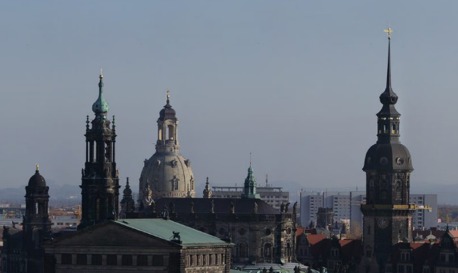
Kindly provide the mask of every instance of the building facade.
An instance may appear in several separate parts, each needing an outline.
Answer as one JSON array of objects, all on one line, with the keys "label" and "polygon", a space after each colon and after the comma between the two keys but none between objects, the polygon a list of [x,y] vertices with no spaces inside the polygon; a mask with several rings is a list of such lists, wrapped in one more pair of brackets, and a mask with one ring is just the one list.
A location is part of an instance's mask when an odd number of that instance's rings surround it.
[{"label": "building facade", "polygon": [[[244,265],[255,263],[283,263],[295,261],[295,239],[296,221],[295,217],[297,204],[293,205],[291,209],[289,204],[284,204],[278,211],[258,197],[256,193],[256,185],[251,166],[244,184],[244,190],[242,196],[238,198],[211,198],[212,194],[207,193],[208,198],[161,198],[147,207],[137,215],[132,217],[148,217],[153,218],[162,217],[165,213],[170,219],[233,243],[232,259],[234,264]],[[207,184],[206,189],[211,187]]]},{"label": "building facade", "polygon": [[142,272],[159,273],[230,273],[232,244],[223,241],[215,237],[180,224],[167,219],[157,218],[159,219],[128,219],[116,221],[108,221],[87,228],[71,235],[57,239],[45,245],[46,261],[46,273],[74,273],[78,272],[93,273],[115,272],[132,273]]}]

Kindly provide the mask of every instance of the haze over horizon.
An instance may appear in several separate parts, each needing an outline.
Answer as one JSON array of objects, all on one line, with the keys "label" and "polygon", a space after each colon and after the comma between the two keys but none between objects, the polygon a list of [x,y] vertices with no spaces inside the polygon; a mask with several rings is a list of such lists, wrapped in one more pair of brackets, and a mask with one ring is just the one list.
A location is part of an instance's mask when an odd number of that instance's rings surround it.
[{"label": "haze over horizon", "polygon": [[42,176],[58,185],[80,185],[85,155],[85,119],[94,117],[91,107],[98,94],[98,75],[101,67],[104,72],[104,95],[110,106],[109,116],[116,115],[117,143],[116,158],[123,187],[128,176],[133,190],[138,192],[138,181],[144,160],[154,153],[158,115],[165,102],[166,89],[171,91],[171,102],[179,120],[178,134],[183,156],[191,160],[197,186],[197,195],[201,196],[206,176],[214,186],[243,185],[252,152],[252,163],[258,184],[264,184],[265,174],[269,174],[269,183],[290,190],[292,195],[301,189],[344,190],[365,189],[365,175],[362,169],[365,152],[376,140],[376,113],[382,108],[378,98],[385,88],[387,53],[387,39],[382,30],[390,26],[394,29],[391,47],[393,89],[399,97],[396,107],[401,114],[401,141],[410,151],[415,169],[411,177],[411,192],[449,194],[458,177],[458,114],[457,51],[458,1],[338,1],[328,2],[306,1],[140,1],[133,2],[104,0],[71,2],[51,1],[30,2],[8,1],[0,3],[0,61],[0,92],[1,136],[0,155],[2,179],[0,188],[25,186],[39,162]]}]

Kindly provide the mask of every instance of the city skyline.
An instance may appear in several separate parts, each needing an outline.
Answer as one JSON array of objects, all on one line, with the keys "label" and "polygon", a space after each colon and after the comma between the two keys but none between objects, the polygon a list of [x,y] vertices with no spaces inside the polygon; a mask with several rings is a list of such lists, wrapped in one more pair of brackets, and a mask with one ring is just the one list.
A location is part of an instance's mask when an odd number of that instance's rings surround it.
[{"label": "city skyline", "polygon": [[257,1],[228,1],[217,3],[202,1],[168,3],[164,1],[130,3],[106,1],[74,3],[45,2],[39,3],[3,3],[0,9],[2,61],[0,87],[3,97],[0,103],[2,142],[0,155],[2,162],[3,188],[24,185],[37,162],[46,180],[60,184],[80,185],[84,158],[84,139],[86,115],[93,119],[91,107],[98,94],[98,74],[101,67],[104,71],[104,95],[110,106],[109,116],[116,115],[117,133],[117,162],[120,173],[120,184],[124,187],[126,177],[130,177],[131,186],[136,192],[143,162],[153,154],[156,137],[156,120],[165,102],[166,90],[171,90],[171,104],[177,112],[179,123],[178,133],[183,156],[191,160],[199,197],[208,175],[211,186],[242,186],[252,153],[254,173],[259,186],[267,173],[271,184],[288,189],[293,194],[301,189],[365,189],[365,177],[362,167],[366,151],[376,140],[376,113],[382,108],[378,98],[385,88],[387,43],[383,30],[389,26],[394,30],[392,42],[392,71],[393,89],[399,97],[397,108],[401,115],[401,142],[409,148],[413,159],[412,192],[424,191],[437,185],[454,185],[457,179],[458,145],[454,140],[458,134],[455,118],[458,114],[456,74],[458,62],[455,46],[458,38],[450,34],[458,24],[458,4],[447,0],[435,4],[416,0],[415,5],[390,1],[379,3],[352,1],[329,3]]}]

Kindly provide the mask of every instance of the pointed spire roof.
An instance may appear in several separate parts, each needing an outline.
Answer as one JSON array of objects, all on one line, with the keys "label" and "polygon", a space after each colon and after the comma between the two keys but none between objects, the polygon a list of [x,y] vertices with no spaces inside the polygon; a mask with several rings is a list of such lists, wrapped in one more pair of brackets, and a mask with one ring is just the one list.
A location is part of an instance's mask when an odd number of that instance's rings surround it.
[{"label": "pointed spire roof", "polygon": [[250,155],[250,165],[248,169],[248,173],[244,183],[244,191],[242,195],[242,198],[255,198],[259,199],[260,197],[260,195],[256,193],[256,182],[255,178],[253,174],[253,170],[251,164],[251,152]]},{"label": "pointed spire roof", "polygon": [[206,198],[211,198],[212,196],[212,192],[211,188],[209,184],[209,179],[207,176],[206,180],[205,189],[203,191],[203,197]]},{"label": "pointed spire roof", "polygon": [[101,114],[105,114],[108,112],[109,108],[109,106],[105,99],[103,97],[103,76],[102,71],[99,76],[99,85],[98,83],[99,89],[99,95],[97,99],[92,106],[92,109],[93,111],[97,116]]},{"label": "pointed spire roof", "polygon": [[127,177],[126,185],[124,190],[123,191],[124,196],[130,196],[132,195],[132,191],[129,184],[129,177]]},{"label": "pointed spire roof", "polygon": [[391,33],[392,31],[390,27],[386,32],[390,33],[389,34],[388,39],[388,55],[387,74],[386,87],[384,92],[380,95],[380,99],[381,103],[385,105],[392,104],[396,104],[398,97],[394,91],[393,90],[391,84],[391,58],[390,53]]}]

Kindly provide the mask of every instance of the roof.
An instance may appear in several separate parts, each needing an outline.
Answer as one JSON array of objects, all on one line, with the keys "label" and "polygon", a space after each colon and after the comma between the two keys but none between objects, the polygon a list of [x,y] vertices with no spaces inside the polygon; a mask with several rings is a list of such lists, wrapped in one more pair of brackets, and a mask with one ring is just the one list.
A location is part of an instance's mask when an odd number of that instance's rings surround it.
[{"label": "roof", "polygon": [[173,232],[179,232],[179,236],[181,241],[181,245],[185,246],[202,245],[200,244],[214,245],[229,244],[216,237],[170,220],[166,220],[161,218],[156,218],[154,219],[127,219],[114,221],[115,223],[141,232],[168,241],[173,240]]},{"label": "roof", "polygon": [[325,234],[309,234],[308,236],[307,234],[307,239],[310,245],[314,245],[327,238]]},{"label": "roof", "polygon": [[202,213],[206,214],[211,213],[212,207],[215,214],[229,214],[232,208],[234,209],[234,213],[238,215],[245,214],[253,214],[254,209],[256,206],[257,214],[279,214],[281,213],[261,199],[239,198],[162,198],[156,201],[156,210],[160,211],[167,207],[169,208],[169,212],[173,212],[170,208],[172,205],[175,213],[182,215],[191,214],[191,210],[193,209],[195,213]]}]

